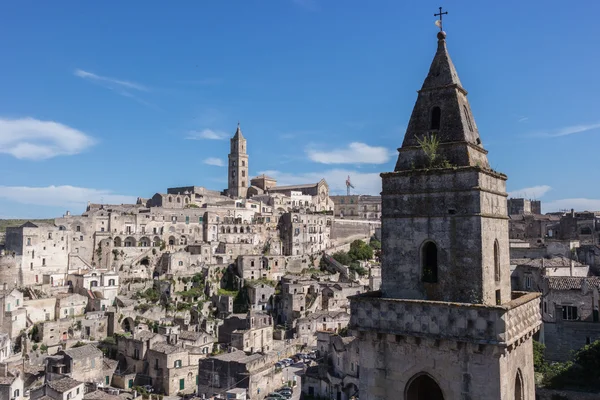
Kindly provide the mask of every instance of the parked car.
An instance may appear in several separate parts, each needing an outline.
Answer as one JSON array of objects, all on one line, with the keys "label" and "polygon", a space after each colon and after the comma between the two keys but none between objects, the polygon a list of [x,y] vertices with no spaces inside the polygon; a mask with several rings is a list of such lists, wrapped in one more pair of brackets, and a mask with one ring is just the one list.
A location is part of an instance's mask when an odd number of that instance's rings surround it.
[{"label": "parked car", "polygon": [[267,395],[267,398],[269,398],[281,400],[287,400],[287,398],[283,395],[276,392],[272,392]]},{"label": "parked car", "polygon": [[276,392],[281,395],[286,399],[291,399],[292,397],[292,392],[290,391],[278,391],[280,392]]},{"label": "parked car", "polygon": [[286,386],[277,390],[276,392],[282,394],[289,393],[291,395],[293,393],[293,389],[290,387]]},{"label": "parked car", "polygon": [[276,362],[275,364],[275,368],[277,368],[281,369],[285,367],[285,364],[282,362]]}]

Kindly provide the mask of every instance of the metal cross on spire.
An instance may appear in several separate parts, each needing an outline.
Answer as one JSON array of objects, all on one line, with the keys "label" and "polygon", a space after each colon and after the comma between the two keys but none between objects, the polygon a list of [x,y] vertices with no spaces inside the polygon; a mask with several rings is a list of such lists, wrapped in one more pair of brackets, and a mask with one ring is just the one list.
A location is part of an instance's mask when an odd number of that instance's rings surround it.
[{"label": "metal cross on spire", "polygon": [[442,12],[442,7],[439,7],[439,13],[434,14],[435,17],[439,16],[439,20],[436,21],[436,25],[440,28],[440,31],[443,31],[442,23],[443,15],[447,15],[448,14],[447,10],[446,12]]}]

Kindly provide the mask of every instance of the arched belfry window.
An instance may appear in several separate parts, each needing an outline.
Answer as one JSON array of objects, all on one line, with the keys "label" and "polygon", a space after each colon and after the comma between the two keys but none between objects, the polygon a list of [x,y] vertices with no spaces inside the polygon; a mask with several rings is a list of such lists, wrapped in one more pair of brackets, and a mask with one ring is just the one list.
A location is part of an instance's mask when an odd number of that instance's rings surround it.
[{"label": "arched belfry window", "polygon": [[428,240],[423,246],[421,251],[422,269],[422,282],[436,283],[438,279],[438,252],[436,244]]},{"label": "arched belfry window", "polygon": [[495,240],[494,243],[494,248],[493,252],[494,256],[494,260],[495,282],[499,282],[501,277],[500,276],[500,265],[499,244],[497,240]]},{"label": "arched belfry window", "polygon": [[431,112],[431,117],[430,130],[439,130],[440,128],[441,114],[441,109],[438,107],[434,107]]}]

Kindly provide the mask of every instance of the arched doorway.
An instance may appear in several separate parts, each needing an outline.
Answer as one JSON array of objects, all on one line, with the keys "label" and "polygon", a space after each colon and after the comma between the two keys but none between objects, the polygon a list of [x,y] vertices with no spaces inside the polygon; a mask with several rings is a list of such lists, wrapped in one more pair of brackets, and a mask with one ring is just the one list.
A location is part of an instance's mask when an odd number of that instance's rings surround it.
[{"label": "arched doorway", "polygon": [[126,317],[128,318],[124,318],[121,324],[122,329],[126,332],[133,332],[134,322],[131,317]]},{"label": "arched doorway", "polygon": [[407,386],[406,395],[406,400],[444,400],[442,392],[436,381],[430,376],[426,374],[419,374],[410,380]]},{"label": "arched doorway", "polygon": [[514,399],[517,400],[523,400],[524,398],[524,391],[522,375],[520,369],[517,372],[515,380]]}]

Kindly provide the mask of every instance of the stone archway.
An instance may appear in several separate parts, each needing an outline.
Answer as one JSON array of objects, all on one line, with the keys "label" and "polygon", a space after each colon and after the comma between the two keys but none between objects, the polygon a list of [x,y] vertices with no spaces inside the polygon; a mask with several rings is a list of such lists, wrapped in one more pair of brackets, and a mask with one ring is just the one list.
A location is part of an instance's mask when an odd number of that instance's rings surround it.
[{"label": "stone archway", "polygon": [[405,397],[406,400],[444,400],[443,394],[441,389],[437,383],[432,377],[425,373],[421,373],[412,378],[407,385]]},{"label": "stone archway", "polygon": [[516,374],[515,382],[514,399],[517,400],[524,400],[524,388],[521,370],[519,369]]},{"label": "stone archway", "polygon": [[122,328],[124,332],[133,332],[134,326],[135,326],[134,323],[133,319],[130,317],[125,317],[121,323],[121,328]]}]

